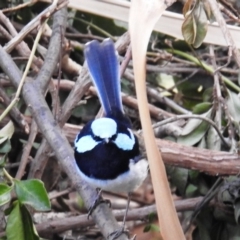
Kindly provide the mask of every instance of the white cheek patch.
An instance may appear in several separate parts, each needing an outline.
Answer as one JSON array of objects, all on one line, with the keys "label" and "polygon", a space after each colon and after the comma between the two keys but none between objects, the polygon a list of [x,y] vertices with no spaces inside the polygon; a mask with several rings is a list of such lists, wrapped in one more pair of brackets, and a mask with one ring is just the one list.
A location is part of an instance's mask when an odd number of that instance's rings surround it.
[{"label": "white cheek patch", "polygon": [[132,150],[135,143],[135,139],[133,134],[131,130],[129,128],[128,130],[129,132],[131,137],[130,137],[126,134],[119,133],[118,132],[117,137],[114,141],[114,142],[118,147],[119,148],[125,150]]},{"label": "white cheek patch", "polygon": [[117,130],[117,126],[116,122],[112,119],[108,118],[101,118],[94,120],[91,125],[91,128],[94,135],[99,137],[103,139],[107,138],[111,138],[115,133],[116,135]]},{"label": "white cheek patch", "polygon": [[81,153],[85,153],[84,152],[92,150],[98,143],[99,142],[97,142],[89,135],[87,136],[85,136],[81,138],[77,141],[75,141],[75,145],[77,152]]}]

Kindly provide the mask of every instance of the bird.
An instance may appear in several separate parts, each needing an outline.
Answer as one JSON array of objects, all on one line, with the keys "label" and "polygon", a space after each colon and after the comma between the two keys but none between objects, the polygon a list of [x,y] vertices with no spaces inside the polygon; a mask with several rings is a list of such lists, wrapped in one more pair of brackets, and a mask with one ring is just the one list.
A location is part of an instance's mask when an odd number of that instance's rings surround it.
[{"label": "bird", "polygon": [[128,199],[122,228],[114,233],[114,239],[124,232],[127,213],[129,208],[131,193],[141,185],[148,173],[148,165],[147,160],[141,157],[138,140],[132,130],[132,124],[129,118],[124,113],[121,96],[120,73],[120,65],[118,59],[118,54],[115,49],[114,42],[110,39],[106,39],[101,42],[94,40],[85,44],[84,50],[85,60],[93,83],[96,88],[101,104],[103,108],[104,116],[90,121],[83,127],[76,137],[74,144],[74,153],[79,172],[83,180],[94,188],[117,193],[124,192],[128,194]]}]

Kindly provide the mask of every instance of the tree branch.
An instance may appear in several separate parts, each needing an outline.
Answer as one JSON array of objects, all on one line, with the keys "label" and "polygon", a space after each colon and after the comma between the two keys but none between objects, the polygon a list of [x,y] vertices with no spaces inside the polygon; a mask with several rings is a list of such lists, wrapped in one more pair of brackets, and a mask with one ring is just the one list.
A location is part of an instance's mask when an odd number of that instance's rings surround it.
[{"label": "tree branch", "polygon": [[[73,185],[82,197],[87,208],[90,208],[97,196],[96,191],[90,188],[80,177],[76,163],[73,155],[73,151],[69,143],[56,122],[39,88],[38,87],[38,82],[27,79],[23,87],[22,95],[30,110],[41,132],[48,142],[55,153],[60,164],[69,177]],[[92,214],[94,220],[99,226],[105,238],[111,233],[120,227],[106,204],[100,204]],[[10,80],[16,88],[17,88],[21,78],[21,73],[11,58],[0,45],[0,65],[4,72],[8,75]],[[123,235],[118,239],[127,239],[125,235]]]}]

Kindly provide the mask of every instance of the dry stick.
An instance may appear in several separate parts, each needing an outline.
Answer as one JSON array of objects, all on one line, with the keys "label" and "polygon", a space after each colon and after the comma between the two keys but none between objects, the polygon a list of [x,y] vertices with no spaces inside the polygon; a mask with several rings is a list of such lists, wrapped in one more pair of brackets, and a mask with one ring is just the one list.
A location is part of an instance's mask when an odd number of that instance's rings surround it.
[{"label": "dry stick", "polygon": [[[152,117],[153,117],[158,120],[162,120],[167,117],[171,117],[175,115],[171,113],[169,113],[151,104],[147,104],[148,109],[150,112]],[[124,104],[128,105],[130,107],[137,109],[139,109],[139,105],[138,100],[129,95],[122,93],[122,97]],[[90,89],[89,89],[92,94],[97,95],[96,89],[94,87],[90,87]]]},{"label": "dry stick", "polygon": [[7,12],[15,11],[20,10],[20,9],[28,6],[33,4],[37,2],[39,0],[29,0],[31,1],[27,2],[17,5],[18,6],[3,9],[2,12],[6,13]]},{"label": "dry stick", "polygon": [[126,52],[125,56],[121,64],[120,71],[120,78],[121,78],[126,70],[127,67],[132,57],[131,47],[130,43],[129,45]]},{"label": "dry stick", "polygon": [[69,2],[65,1],[62,1],[59,6],[57,6],[58,2],[61,2],[58,0],[54,0],[51,5],[42,12],[25,26],[11,41],[6,44],[4,48],[7,52],[11,52],[15,47],[17,45],[22,41],[24,37],[39,25],[43,19],[50,17],[51,15],[61,8],[62,8]]},{"label": "dry stick", "polygon": [[[52,220],[37,224],[36,228],[41,235],[42,236],[49,236],[55,233],[58,233],[70,230],[77,229],[81,226],[82,228],[87,227],[94,225],[93,221],[88,219],[86,215],[81,215],[79,216],[67,217],[59,219],[52,219]],[[143,221],[147,221],[149,215],[155,213],[156,213],[156,205],[152,205],[134,209],[129,209],[127,220],[130,221],[134,221],[138,220]],[[197,204],[204,198],[198,197],[196,198],[180,200],[175,200],[174,202],[177,212],[188,211],[194,209]],[[117,220],[121,220],[124,214],[124,210],[114,210],[113,213]]]},{"label": "dry stick", "polygon": [[58,122],[61,109],[60,106],[61,106],[60,102],[59,91],[59,84],[57,84],[57,87],[53,82],[53,80],[51,80],[48,87],[48,92],[50,93],[52,101],[52,110],[55,120]]},{"label": "dry stick", "polygon": [[12,39],[11,33],[10,35],[7,30],[2,26],[0,26],[0,32],[2,33],[3,37],[4,37],[9,40]]},{"label": "dry stick", "polygon": [[175,112],[182,114],[190,114],[191,112],[182,107],[176,103],[176,102],[169,98],[164,96],[157,90],[153,88],[147,87],[147,91],[148,95],[155,99],[159,102],[166,105],[167,107],[172,109]]},{"label": "dry stick", "polygon": [[[59,95],[59,88],[60,82],[62,71],[61,69],[62,65],[62,55],[63,57],[62,51],[63,51],[61,46],[59,56],[59,65],[57,81],[56,95],[58,96]],[[59,111],[60,105],[60,101],[56,101],[55,105],[53,101],[53,114],[56,121],[58,121],[59,117]],[[61,35],[60,40],[60,44],[62,47],[63,43],[63,37],[64,39],[63,34],[62,28],[63,27],[59,26],[60,30],[60,37]],[[59,99],[58,97],[56,98]]]},{"label": "dry stick", "polygon": [[214,16],[216,19],[222,31],[223,35],[225,38],[227,42],[227,43],[232,49],[234,57],[239,68],[240,68],[240,54],[234,41],[229,30],[225,21],[219,9],[218,4],[216,0],[208,0],[209,3]]},{"label": "dry stick", "polygon": [[[151,104],[148,104],[148,106],[151,116],[159,121],[164,119],[167,118],[175,116],[175,115],[157,107]],[[128,105],[127,106],[135,109],[138,110],[138,104],[137,99],[131,96],[124,93],[122,93],[122,98],[124,105]],[[70,90],[76,87],[74,87],[75,83],[69,80],[61,80],[60,83],[60,87],[61,89]],[[84,90],[84,92],[85,94],[88,87],[89,89],[89,93],[91,93],[93,95],[97,96],[97,92],[94,86],[89,87],[88,85]],[[54,84],[56,87],[57,83],[57,80],[54,80]],[[89,84],[90,82],[87,74],[87,79]]]},{"label": "dry stick", "polygon": [[[21,113],[17,107],[13,107],[10,112],[10,115],[17,124],[28,134],[29,132],[29,126],[25,118]],[[11,102],[11,101],[6,93],[3,89],[4,88],[0,87],[0,97],[2,98],[4,106],[7,107]]]},{"label": "dry stick", "polygon": [[[167,98],[160,95],[158,91],[147,87],[147,91],[150,96],[154,98],[160,102],[165,104],[176,111],[176,112],[185,113],[185,114],[190,113],[184,109],[180,106],[176,104],[173,100]],[[134,76],[127,70],[126,72],[125,70],[124,76],[131,81],[134,81]],[[169,115],[169,113],[167,111],[161,110],[166,113],[163,115]],[[170,114],[173,115],[175,114]]]},{"label": "dry stick", "polygon": [[154,190],[161,234],[164,240],[181,240],[185,239],[180,223],[175,210],[168,181],[164,164],[160,152],[156,145],[152,127],[147,103],[146,88],[145,82],[146,76],[146,65],[145,67],[147,45],[153,28],[156,22],[166,8],[167,7],[163,1],[156,0],[152,1],[140,1],[134,0],[131,2],[129,26],[131,37],[132,50],[134,71],[135,75],[136,89],[139,106],[140,117],[143,131],[144,140],[148,157]]},{"label": "dry stick", "polygon": [[33,119],[30,130],[30,133],[27,144],[25,145],[23,153],[21,157],[20,164],[15,178],[17,179],[21,179],[24,176],[26,167],[29,161],[29,158],[30,152],[32,148],[33,144],[35,140],[35,138],[38,132],[38,128],[36,123]]},{"label": "dry stick", "polygon": [[[35,39],[33,47],[26,67],[21,80],[18,86],[18,89],[16,93],[15,97],[12,102],[0,117],[0,122],[2,116],[4,117],[11,109],[15,104],[18,100],[23,86],[25,80],[35,54],[36,49],[45,25],[47,20],[45,20],[43,24],[41,26]],[[18,179],[22,179],[20,178],[24,175],[24,171],[28,162],[28,158],[34,141],[37,133],[37,127],[35,122],[33,120],[31,127],[31,131],[28,142],[26,146],[22,155],[20,164],[16,177]]]},{"label": "dry stick", "polygon": [[[75,107],[88,89],[90,85],[90,81],[87,70],[83,68],[79,77],[67,99],[64,103],[62,107],[62,112],[60,117],[59,118],[60,120],[59,124],[61,128],[70,116],[74,107]],[[31,168],[29,172],[28,178],[37,178],[41,179],[41,178],[49,157],[52,151],[52,150],[45,138],[43,140],[32,163]],[[76,134],[74,137],[75,138]]]},{"label": "dry stick", "polygon": [[19,97],[21,93],[22,88],[25,80],[28,73],[34,57],[37,46],[37,45],[39,41],[45,25],[46,21],[45,19],[45,21],[41,26],[39,30],[35,40],[34,43],[31,53],[29,57],[29,59],[21,80],[18,86],[17,91],[13,100],[12,101],[1,115],[0,117],[0,121],[5,117],[15,104],[19,101]]},{"label": "dry stick", "polygon": [[[50,80],[59,60],[61,45],[60,39],[62,34],[62,28],[65,32],[66,24],[66,12],[64,9],[54,14],[52,32],[48,49],[45,59],[44,63],[35,81],[39,84],[39,89],[41,89],[42,93],[45,93],[46,89],[49,84]],[[50,145],[46,151],[46,145],[48,145],[46,139],[43,139],[41,144],[33,161],[32,162],[30,170],[27,178],[37,178],[41,179],[42,174],[45,168],[47,161],[49,157],[48,155],[52,151]]]},{"label": "dry stick", "polygon": [[[61,37],[62,31],[59,29],[65,29],[66,25],[66,12],[64,9],[54,14],[52,32],[48,49],[43,66],[40,71],[35,81],[39,84],[39,89],[41,89],[42,93],[45,93],[46,89],[48,85],[52,75],[56,68],[56,66],[59,60],[59,56],[61,47],[61,44],[59,40]],[[49,158],[49,155],[52,150],[48,144],[46,139],[43,139],[41,144],[33,161],[32,162],[28,176],[28,178],[37,178],[41,179],[41,177],[47,163],[47,159]],[[46,149],[46,145],[48,145],[48,150]]]},{"label": "dry stick", "polygon": [[[0,11],[0,18],[1,22],[5,25],[11,35],[11,42],[13,38],[18,38],[19,35],[14,27],[8,18]],[[23,41],[22,42],[18,42],[15,46],[16,49],[21,56],[29,58],[31,52],[27,44]],[[43,62],[35,57],[33,58],[33,62],[31,66],[31,67],[33,70],[38,71],[39,67],[38,69],[39,64],[43,64],[41,63]],[[4,50],[6,47],[5,45]]]},{"label": "dry stick", "polygon": [[[220,82],[220,69],[222,68],[217,68],[216,57],[215,59],[214,49],[212,45],[211,44],[209,48],[211,58],[211,62],[214,69],[214,75],[213,73],[214,81],[213,99],[214,103],[213,101],[214,110],[216,111],[215,118],[216,125],[218,129],[221,129],[222,127],[222,106],[221,102],[222,98]],[[217,137],[215,133],[215,139],[213,139],[212,147],[209,148],[216,150],[220,150],[221,148],[221,143],[219,137],[217,140],[216,137]],[[230,61],[230,59],[228,56],[228,61]]]}]

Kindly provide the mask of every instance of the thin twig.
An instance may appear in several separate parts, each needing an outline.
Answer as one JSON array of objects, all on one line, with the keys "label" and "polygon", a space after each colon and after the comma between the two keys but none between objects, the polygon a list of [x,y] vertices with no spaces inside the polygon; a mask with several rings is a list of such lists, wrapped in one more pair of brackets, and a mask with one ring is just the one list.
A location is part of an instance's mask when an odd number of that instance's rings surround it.
[{"label": "thin twig", "polygon": [[[49,18],[52,14],[58,10],[57,5],[59,1],[60,0],[54,0],[51,5],[42,12],[25,26],[11,41],[6,44],[4,48],[7,52],[11,52],[15,47],[17,45],[23,40],[26,35],[34,29],[41,24],[42,20],[46,18]],[[62,1],[59,7],[64,7],[67,3],[67,1]]]},{"label": "thin twig", "polygon": [[39,0],[29,0],[31,1],[27,2],[17,5],[18,6],[2,9],[3,14],[4,13],[11,12],[19,10],[26,7],[30,5],[32,5],[38,1]]},{"label": "thin twig", "polygon": [[236,45],[228,28],[224,18],[223,17],[219,9],[218,4],[216,0],[208,0],[209,3],[214,16],[216,19],[222,31],[223,35],[225,38],[229,47],[230,45],[232,48],[234,57],[236,62],[238,66],[239,69],[240,67],[240,54],[238,49]]},{"label": "thin twig", "polygon": [[45,26],[45,25],[47,21],[46,19],[45,21],[41,26],[35,39],[33,47],[27,63],[27,65],[24,72],[21,80],[17,89],[17,91],[14,98],[7,108],[5,110],[1,115],[0,118],[0,123],[2,120],[14,106],[19,100],[19,97],[25,80],[32,63],[37,47],[37,45],[39,41]]},{"label": "thin twig", "polygon": [[[222,125],[222,106],[221,101],[222,99],[220,81],[220,72],[219,74],[220,68],[217,68],[217,65],[215,57],[214,50],[212,45],[210,45],[210,52],[212,65],[215,70],[213,74],[214,80],[214,91],[213,95],[214,101],[214,110],[216,111],[215,118],[216,125],[218,129],[221,129]],[[221,145],[219,139],[215,139],[213,140],[211,146],[212,144],[213,149],[218,150],[222,149],[221,148]]]},{"label": "thin twig", "polygon": [[224,138],[217,126],[211,119],[198,115],[191,114],[193,115],[181,115],[172,117],[164,120],[153,125],[151,126],[154,128],[156,128],[169,123],[180,120],[181,119],[200,119],[207,122],[214,127],[214,128],[217,132],[223,143],[228,147],[229,147],[229,145]]},{"label": "thin twig", "polygon": [[29,162],[29,158],[30,152],[32,148],[35,138],[38,132],[38,128],[36,123],[33,119],[31,126],[30,133],[27,144],[25,145],[24,150],[22,154],[19,167],[15,178],[17,179],[21,179],[23,176],[24,175],[27,164]]},{"label": "thin twig", "polygon": [[[27,133],[29,133],[29,126],[25,118],[21,113],[17,107],[13,107],[10,112],[10,116],[12,117],[15,122],[16,123]],[[2,87],[0,87],[0,97],[2,98],[4,106],[7,107],[11,102],[10,98],[8,96]]]}]

